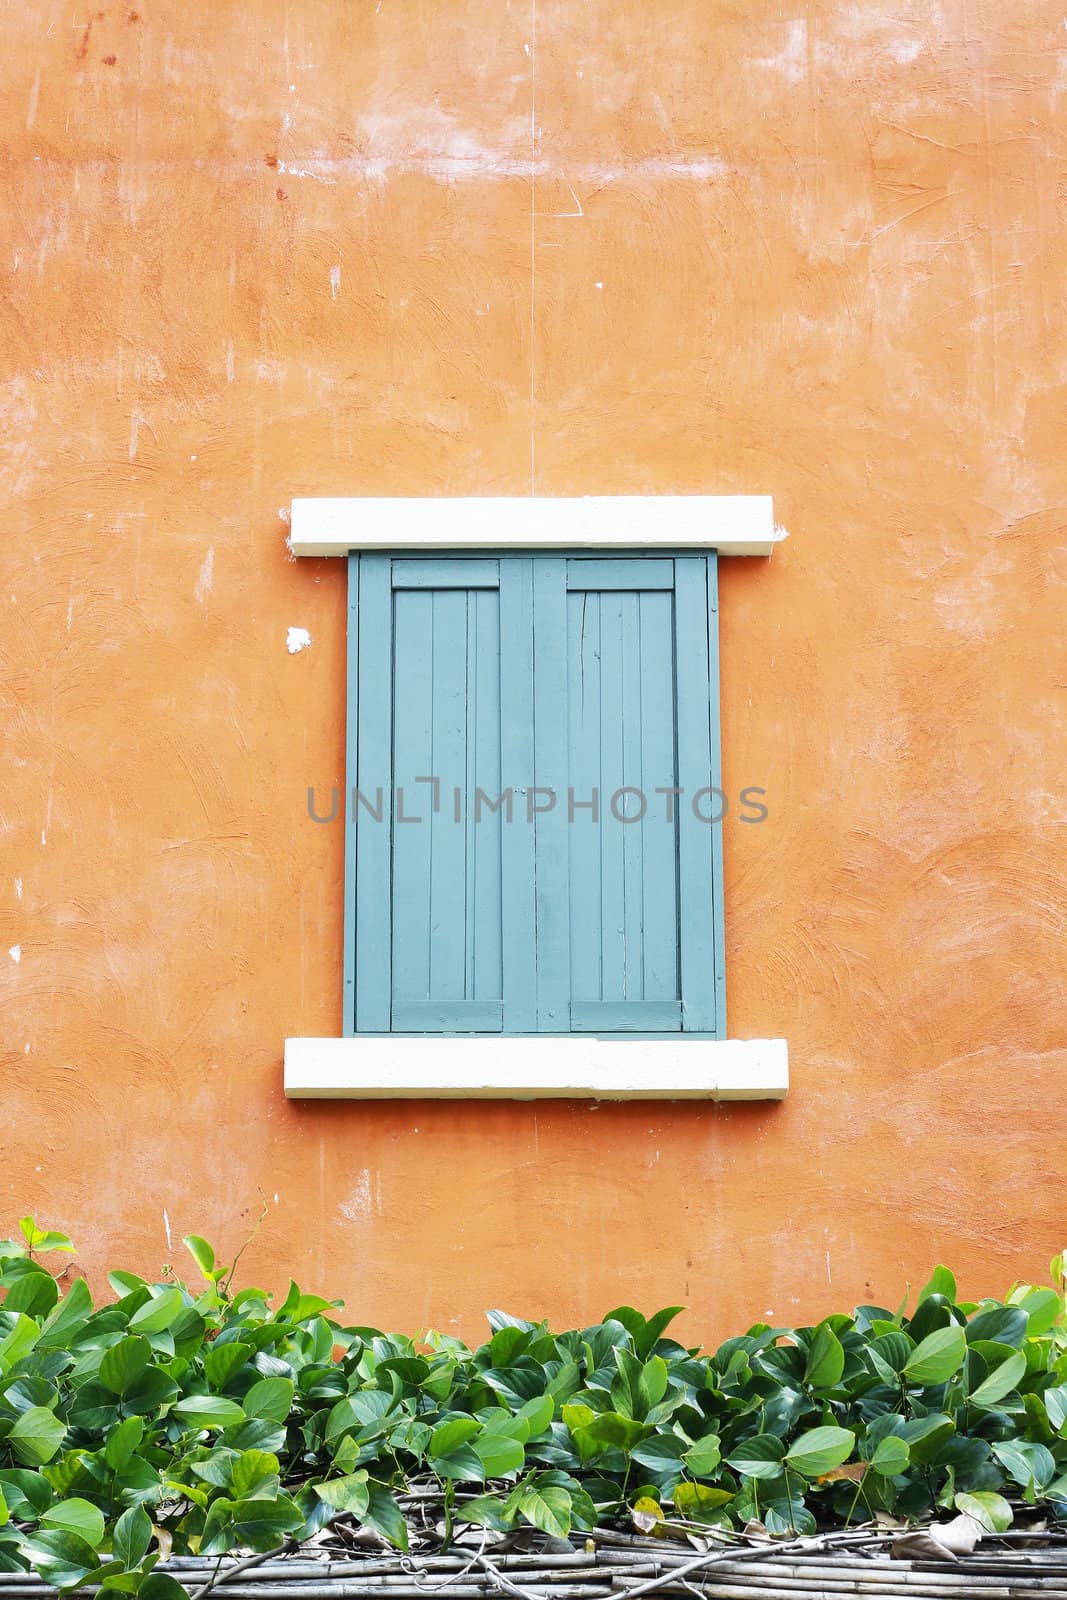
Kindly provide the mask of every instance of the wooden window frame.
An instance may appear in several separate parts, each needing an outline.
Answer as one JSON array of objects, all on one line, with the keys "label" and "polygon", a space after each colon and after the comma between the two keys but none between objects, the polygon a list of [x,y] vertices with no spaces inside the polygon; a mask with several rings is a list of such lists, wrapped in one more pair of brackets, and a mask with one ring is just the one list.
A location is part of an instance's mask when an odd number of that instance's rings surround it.
[{"label": "wooden window frame", "polygon": [[[389,851],[377,851],[378,867],[357,872],[356,831],[346,803],[343,1038],[286,1040],[285,1093],[306,1098],[782,1098],[789,1087],[786,1041],[725,1039],[721,828],[704,829],[683,847],[704,851],[717,904],[707,947],[682,937],[683,999],[713,977],[708,1012],[713,1028],[666,1034],[613,1033],[533,1031],[479,1034],[356,1032],[356,924],[371,913],[390,918],[391,882],[375,882]],[[689,697],[679,675],[678,717],[708,720],[710,683],[712,724],[704,728],[712,785],[720,786],[718,721],[717,558],[726,555],[769,555],[780,540],[769,497],[649,496],[566,499],[305,499],[292,501],[290,544],[297,556],[349,556],[348,726],[346,740],[346,788],[371,756],[380,772],[384,752],[362,747],[370,736],[357,715],[360,662],[380,659],[388,641],[366,634],[385,613],[382,598],[360,618],[359,577],[394,588],[406,555],[441,557],[436,582],[448,582],[446,563],[462,557],[469,577],[472,557],[489,556],[486,567],[513,554],[658,558],[707,571],[706,610],[690,618],[688,593],[674,592],[686,653],[696,650],[696,693]],[[395,558],[360,564],[361,553]],[[360,981],[370,981],[373,964],[363,961]],[[414,584],[425,582],[422,560]]]}]

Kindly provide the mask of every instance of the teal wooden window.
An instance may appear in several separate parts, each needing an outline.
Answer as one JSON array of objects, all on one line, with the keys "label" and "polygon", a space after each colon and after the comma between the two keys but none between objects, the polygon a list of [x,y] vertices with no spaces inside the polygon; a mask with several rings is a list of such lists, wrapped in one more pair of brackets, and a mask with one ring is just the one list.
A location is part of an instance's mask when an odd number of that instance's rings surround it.
[{"label": "teal wooden window", "polygon": [[718,692],[716,554],[642,557],[535,555],[413,557],[350,554],[345,907],[345,1033],[686,1033],[725,1036],[721,839]]}]

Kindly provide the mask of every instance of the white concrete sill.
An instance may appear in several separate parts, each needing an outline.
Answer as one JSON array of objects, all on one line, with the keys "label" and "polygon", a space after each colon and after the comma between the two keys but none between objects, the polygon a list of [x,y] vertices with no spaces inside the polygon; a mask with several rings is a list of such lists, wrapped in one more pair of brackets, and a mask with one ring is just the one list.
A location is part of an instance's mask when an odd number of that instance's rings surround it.
[{"label": "white concrete sill", "polygon": [[421,552],[487,553],[572,551],[716,551],[721,555],[768,556],[786,535],[774,523],[771,496],[678,495],[558,497],[349,497],[294,498],[291,504],[289,545],[295,556],[340,557],[355,551],[399,554]]},{"label": "white concrete sill", "polygon": [[785,1039],[739,1041],[665,1037],[647,1038],[590,1036],[408,1036],[364,1035],[347,1038],[293,1038],[285,1041],[284,1088],[288,1098],[337,1099],[424,1099],[771,1100],[784,1098],[788,1089],[788,1051]]}]

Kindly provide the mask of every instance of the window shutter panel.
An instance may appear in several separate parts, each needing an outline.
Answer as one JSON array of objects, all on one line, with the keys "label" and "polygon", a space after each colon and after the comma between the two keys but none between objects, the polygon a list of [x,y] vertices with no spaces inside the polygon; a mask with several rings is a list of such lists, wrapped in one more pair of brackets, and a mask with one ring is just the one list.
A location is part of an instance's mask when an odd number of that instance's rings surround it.
[{"label": "window shutter panel", "polygon": [[[551,556],[419,559],[367,555],[351,558],[348,782],[361,792],[346,852],[346,984],[355,979],[346,1014],[359,1032],[651,1033],[724,1031],[720,827],[704,820],[719,810],[718,713],[715,557],[645,558]],[[372,814],[379,787],[384,791],[380,819]]]},{"label": "window shutter panel", "polygon": [[672,1032],[684,1027],[681,950],[682,890],[679,880],[679,842],[684,823],[678,797],[667,793],[681,784],[676,685],[689,663],[679,659],[675,563],[669,559],[574,559],[567,562],[568,777],[573,819],[568,827],[570,944],[570,1030],[598,1032]]},{"label": "window shutter panel", "polygon": [[[501,791],[500,640],[499,568],[497,561],[363,559],[360,579],[358,784],[364,800],[356,826],[356,1026],[358,1031],[435,1032],[500,1032],[503,1022],[501,923],[501,813],[486,805],[476,821],[476,790],[495,802]],[[385,785],[380,822],[372,812],[380,783]]]}]

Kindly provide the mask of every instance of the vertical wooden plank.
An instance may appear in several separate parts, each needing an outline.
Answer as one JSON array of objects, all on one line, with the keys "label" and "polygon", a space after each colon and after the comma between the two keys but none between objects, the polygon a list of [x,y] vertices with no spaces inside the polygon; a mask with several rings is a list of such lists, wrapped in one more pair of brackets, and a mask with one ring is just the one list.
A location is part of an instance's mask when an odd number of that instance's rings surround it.
[{"label": "vertical wooden plank", "polygon": [[[718,553],[708,555],[708,606],[709,672],[712,785],[723,791],[721,751],[721,708],[719,654]],[[712,869],[716,1010],[716,1032],[719,1038],[726,1038],[726,1004],[724,906],[723,829],[721,824],[713,829],[713,860]]]},{"label": "vertical wooden plank", "polygon": [[680,997],[678,964],[677,801],[655,791],[677,786],[674,686],[674,595],[646,591],[639,596],[641,637],[641,738],[643,758],[643,786],[649,808],[642,826],[643,952],[643,996],[650,1001],[676,1000]]},{"label": "vertical wooden plank", "polygon": [[601,726],[600,730],[602,811],[601,831],[602,999],[620,1001],[626,998],[624,981],[626,935],[624,869],[624,834],[628,830],[613,817],[610,801],[623,782],[622,678],[623,674],[622,630],[622,595],[610,590],[599,595],[601,622]]},{"label": "vertical wooden plank", "polygon": [[[592,1002],[601,1000],[601,865],[600,860],[601,804],[600,714],[601,685],[600,597],[597,592],[579,591],[568,595],[569,786],[573,788],[576,805],[573,821],[568,823],[570,876],[570,964],[572,1001]],[[598,812],[588,809],[595,790]]]},{"label": "vertical wooden plank", "polygon": [[537,967],[537,1031],[566,1031],[569,1027],[570,986],[567,794],[568,781],[567,606],[566,559],[542,555],[534,562],[534,732],[536,784],[544,792],[537,795],[534,825],[535,855]]},{"label": "vertical wooden plank", "polygon": [[[642,641],[640,627],[639,594],[631,591],[620,593],[620,720],[622,740],[622,784],[639,792],[621,797],[617,809],[620,817],[640,819],[644,790],[641,701],[641,669]],[[642,867],[644,820],[619,821],[613,814],[609,825],[618,830],[622,857],[623,925],[624,929],[622,981],[623,997],[629,1001],[644,999],[644,904]]]},{"label": "vertical wooden plank", "polygon": [[360,557],[358,639],[357,772],[361,788],[372,802],[379,787],[384,797],[382,821],[378,822],[363,809],[356,824],[359,835],[355,866],[355,928],[354,945],[356,984],[356,1032],[388,1032],[390,1023],[391,993],[391,938],[388,923],[391,904],[392,790],[392,679],[393,674],[392,603],[389,557],[366,555]]},{"label": "vertical wooden plank", "polygon": [[680,964],[684,1030],[717,1033],[714,891],[716,825],[700,820],[693,809],[695,801],[704,817],[715,814],[714,797],[697,795],[714,783],[710,706],[710,673],[708,619],[708,565],[706,557],[687,557],[676,560],[676,606],[678,781],[684,791],[679,801]]},{"label": "vertical wooden plank", "polygon": [[358,723],[358,695],[359,587],[360,555],[353,553],[348,556],[345,767],[343,793],[344,843],[343,955],[342,1033],[345,1038],[354,1034],[356,1023],[355,917],[356,886],[357,831],[352,812],[352,794],[358,783],[357,735]]},{"label": "vertical wooden plank", "polygon": [[526,790],[536,782],[534,754],[534,654],[533,559],[513,556],[500,562],[500,671],[501,781],[503,788],[513,790],[514,816],[502,824],[502,933],[504,1032],[533,1033],[537,1024],[534,829],[526,824]]},{"label": "vertical wooden plank", "polygon": [[421,817],[418,823],[397,820],[394,827],[392,893],[392,993],[395,1002],[430,999],[430,902],[431,786],[414,781],[433,774],[432,687],[433,632],[433,593],[425,590],[393,590],[394,664],[393,699],[394,786],[405,817]]},{"label": "vertical wooden plank", "polygon": [[465,827],[454,819],[453,798],[455,787],[463,788],[466,778],[467,694],[468,690],[467,627],[468,594],[461,590],[433,591],[432,703],[433,731],[433,774],[440,779],[440,806],[428,812],[431,844],[430,879],[430,993],[434,999],[454,1001],[465,998],[466,865],[465,860]]},{"label": "vertical wooden plank", "polygon": [[502,998],[501,925],[501,816],[483,806],[477,819],[475,815],[475,792],[478,787],[495,800],[501,788],[500,745],[501,741],[499,592],[472,593],[474,695],[469,710],[469,751],[466,808],[469,902],[474,907],[469,994],[480,1001]]}]

